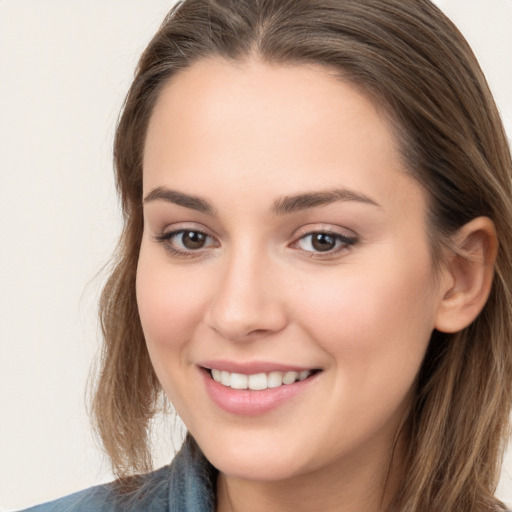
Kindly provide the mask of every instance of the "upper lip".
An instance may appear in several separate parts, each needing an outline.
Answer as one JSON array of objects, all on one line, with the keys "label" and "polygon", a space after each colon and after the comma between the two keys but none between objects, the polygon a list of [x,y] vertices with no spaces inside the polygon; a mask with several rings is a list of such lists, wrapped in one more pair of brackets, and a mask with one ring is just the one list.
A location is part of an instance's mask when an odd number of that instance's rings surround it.
[{"label": "upper lip", "polygon": [[224,360],[212,360],[208,361],[202,361],[197,365],[209,370],[214,369],[222,371],[227,371],[231,373],[237,373],[249,375],[261,373],[269,373],[275,371],[286,372],[293,371],[297,372],[306,371],[311,371],[318,368],[313,367],[287,364],[264,361],[239,362]]}]

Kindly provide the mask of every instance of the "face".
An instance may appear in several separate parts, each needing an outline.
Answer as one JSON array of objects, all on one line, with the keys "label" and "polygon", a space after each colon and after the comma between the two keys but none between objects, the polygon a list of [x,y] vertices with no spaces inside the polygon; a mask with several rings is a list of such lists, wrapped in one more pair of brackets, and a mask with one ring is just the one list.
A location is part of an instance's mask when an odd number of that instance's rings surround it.
[{"label": "face", "polygon": [[209,460],[223,473],[244,479],[278,480],[335,467],[340,471],[382,459],[386,465],[397,428],[407,411],[415,380],[435,322],[436,312],[441,299],[429,253],[424,192],[405,170],[391,127],[382,112],[358,90],[318,67],[275,66],[256,61],[235,64],[213,59],[200,62],[175,77],[162,91],[149,124],[144,157],[144,230],[137,275],[137,297],[142,325],[153,365],[164,390]]}]

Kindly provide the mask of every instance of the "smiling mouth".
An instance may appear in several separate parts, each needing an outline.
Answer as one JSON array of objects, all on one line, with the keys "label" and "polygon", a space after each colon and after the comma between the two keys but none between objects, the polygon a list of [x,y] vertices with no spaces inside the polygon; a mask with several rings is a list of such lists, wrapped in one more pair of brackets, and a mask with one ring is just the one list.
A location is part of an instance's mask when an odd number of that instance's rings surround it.
[{"label": "smiling mouth", "polygon": [[287,372],[275,371],[266,373],[246,374],[231,372],[215,369],[206,369],[214,381],[228,388],[239,390],[250,390],[257,391],[282,387],[298,382],[304,381],[320,371],[321,370],[285,371]]}]

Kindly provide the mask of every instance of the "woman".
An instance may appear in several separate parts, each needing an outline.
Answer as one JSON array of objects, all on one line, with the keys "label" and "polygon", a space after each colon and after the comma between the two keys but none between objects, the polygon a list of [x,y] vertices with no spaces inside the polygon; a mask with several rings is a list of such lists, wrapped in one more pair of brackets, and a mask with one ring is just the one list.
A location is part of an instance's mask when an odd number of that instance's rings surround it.
[{"label": "woman", "polygon": [[[463,37],[429,0],[186,0],[171,12],[143,54],[116,133],[115,160],[125,219],[116,265],[103,294],[101,307],[105,344],[94,408],[98,428],[119,480],[35,509],[39,510],[163,510],[484,511],[506,509],[493,495],[508,425],[511,397],[512,250],[511,157],[499,116],[479,66]],[[190,431],[185,444],[172,465],[141,477],[130,477],[151,470],[147,429],[164,392]]]}]

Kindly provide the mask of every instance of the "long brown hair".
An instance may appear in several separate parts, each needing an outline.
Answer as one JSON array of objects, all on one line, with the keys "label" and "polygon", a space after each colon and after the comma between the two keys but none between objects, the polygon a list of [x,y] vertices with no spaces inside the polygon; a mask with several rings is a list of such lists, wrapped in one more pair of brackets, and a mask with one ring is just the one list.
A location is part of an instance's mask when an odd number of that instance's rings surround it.
[{"label": "long brown hair", "polygon": [[99,433],[118,476],[151,469],[148,429],[162,391],[151,365],[140,324],[135,293],[135,274],[142,232],[142,160],[147,124],[161,89],[172,76],[200,59],[215,56],[230,60],[244,60],[254,55],[266,62],[294,64],[313,63],[325,65],[339,73],[341,79],[354,84],[379,104],[392,117],[409,171],[429,193],[429,233],[434,261],[444,241],[469,220],[484,214],[494,220],[500,245],[492,290],[484,310],[469,327],[453,335],[434,331],[420,374],[408,424],[409,445],[401,487],[390,508],[394,511],[498,511],[502,505],[493,496],[499,475],[502,454],[509,429],[509,416],[512,399],[512,167],[510,151],[500,118],[484,76],[468,44],[453,24],[428,0],[184,0],[171,11],[141,57],[117,129],[114,152],[117,183],[123,206],[124,227],[110,277],[104,289],[100,306],[105,341],[93,409]]}]

